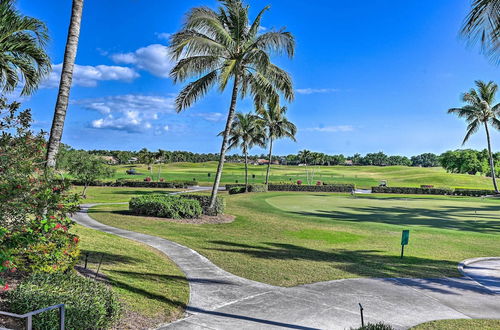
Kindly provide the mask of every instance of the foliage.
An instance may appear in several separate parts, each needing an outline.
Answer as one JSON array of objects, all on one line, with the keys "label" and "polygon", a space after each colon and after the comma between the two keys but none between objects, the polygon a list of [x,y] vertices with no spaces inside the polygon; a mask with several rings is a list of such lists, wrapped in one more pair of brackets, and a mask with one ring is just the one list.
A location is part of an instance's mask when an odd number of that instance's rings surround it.
[{"label": "foliage", "polygon": [[438,156],[432,153],[424,153],[419,155],[413,156],[411,158],[411,166],[426,167],[435,167],[439,166],[439,161]]},{"label": "foliage", "polygon": [[[486,149],[482,151],[478,151],[470,149],[461,149],[463,150],[445,151],[439,158],[440,165],[448,172],[453,173],[459,173],[475,175],[477,173],[488,174],[490,170],[489,167],[489,157],[488,152]],[[500,171],[500,153],[493,154],[493,156],[496,166]]]},{"label": "foliage", "polygon": [[85,151],[74,151],[71,155],[67,165],[67,169],[70,175],[75,178],[84,185],[84,189],[81,195],[85,197],[85,193],[86,189],[89,185],[97,180],[112,177],[114,174],[114,169],[108,165],[104,163],[103,159],[96,156],[92,155]]},{"label": "foliage", "polygon": [[453,194],[453,189],[445,188],[432,188],[410,187],[383,187],[377,186],[372,188],[372,193],[378,193],[401,194],[419,194],[440,195],[449,195]]},{"label": "foliage", "polygon": [[242,186],[236,186],[230,187],[228,190],[226,186],[226,188],[228,191],[228,192],[230,195],[244,193],[246,192],[246,186],[244,185]]},{"label": "foliage", "polygon": [[[245,192],[245,185],[243,184],[226,184],[225,187],[229,194],[234,194],[241,193]],[[267,186],[263,184],[251,184],[249,185],[248,186],[248,192],[267,192],[268,190]]]},{"label": "foliage", "polygon": [[215,204],[213,208],[214,209],[210,208],[210,196],[206,195],[190,194],[182,194],[181,196],[184,198],[197,200],[200,204],[202,209],[203,214],[213,216],[219,215],[224,213],[225,205],[225,201],[223,197],[217,196]]},{"label": "foliage", "polygon": [[[90,186],[98,186],[121,187],[129,187],[152,188],[186,188],[189,186],[194,186],[198,185],[198,181],[183,181],[181,180],[168,182],[166,181],[157,181],[145,180],[141,181],[133,180],[118,179],[115,181],[94,181],[88,184]],[[83,185],[86,183],[76,180],[71,180],[71,183],[75,185]]]},{"label": "foliage", "polygon": [[493,190],[479,189],[473,189],[455,188],[453,193],[454,195],[463,196],[470,196],[479,197],[491,195],[495,195],[497,193]]},{"label": "foliage", "polygon": [[380,323],[367,323],[366,325],[356,328],[351,328],[351,330],[394,330],[394,328],[390,325],[386,324],[382,322],[378,322]]},{"label": "foliage", "polygon": [[355,186],[351,184],[332,184],[318,185],[286,184],[268,184],[268,191],[291,191],[314,192],[352,192],[355,188]]},{"label": "foliage", "polygon": [[129,208],[134,214],[159,217],[179,219],[188,218],[196,218],[200,217],[202,213],[202,209],[199,201],[194,200],[171,195],[162,195],[158,194],[156,195],[145,195],[132,198],[129,203]]},{"label": "foliage", "polygon": [[20,82],[25,83],[21,92],[22,95],[28,95],[34,92],[44,77],[50,72],[51,66],[51,61],[45,51],[45,47],[48,40],[48,31],[46,25],[40,20],[20,14],[14,7],[15,0],[5,0],[0,2],[0,48],[0,75],[2,78],[0,84],[4,92],[8,93],[14,91]]},{"label": "foliage", "polygon": [[0,267],[0,271],[19,269],[37,272],[60,272],[71,268],[78,254],[78,238],[66,231],[72,226],[72,220],[66,215],[78,209],[78,196],[69,193],[70,185],[68,181],[57,177],[51,170],[42,171],[37,167],[43,167],[44,157],[43,153],[45,141],[43,133],[35,134],[31,131],[31,114],[30,110],[19,111],[20,104],[15,102],[11,104],[7,104],[4,99],[0,99],[0,128],[1,132],[0,141],[0,263],[9,267]]},{"label": "foliage", "polygon": [[[67,274],[35,274],[26,279],[13,290],[9,292],[7,296],[11,311],[21,314],[42,308],[63,303],[66,309],[66,329],[107,329],[119,318],[121,308],[118,300],[114,293],[106,285],[73,273]],[[33,326],[37,329],[55,329],[59,327],[57,310],[40,314],[33,319]]]}]

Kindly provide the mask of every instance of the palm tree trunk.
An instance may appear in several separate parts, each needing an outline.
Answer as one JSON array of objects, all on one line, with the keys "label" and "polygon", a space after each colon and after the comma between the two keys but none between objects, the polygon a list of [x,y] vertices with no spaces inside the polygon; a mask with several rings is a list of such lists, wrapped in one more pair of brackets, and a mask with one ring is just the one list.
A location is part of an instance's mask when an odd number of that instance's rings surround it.
[{"label": "palm tree trunk", "polygon": [[238,70],[236,70],[233,87],[232,96],[227,119],[226,125],[224,131],[219,160],[217,171],[211,194],[210,204],[209,208],[213,209],[215,205],[218,190],[220,183],[222,173],[225,160],[225,155],[227,151],[228,147],[228,143],[229,135],[232,125],[234,119],[237,101],[238,94],[239,76]]},{"label": "palm tree trunk", "polygon": [[86,197],[86,193],[88,186],[88,185],[86,182],[84,185],[84,188],[82,192],[81,197],[85,199]]},{"label": "palm tree trunk", "polygon": [[488,126],[486,122],[484,123],[486,132],[488,147],[489,160],[491,172],[492,179],[494,187],[495,192],[499,192],[496,181],[495,172],[494,162],[492,153],[491,148],[490,136]]},{"label": "palm tree trunk", "polygon": [[247,150],[244,150],[245,162],[245,192],[248,192],[248,154]]},{"label": "palm tree trunk", "polygon": [[83,0],[73,0],[71,20],[70,23],[65,51],[61,76],[57,100],[47,149],[46,166],[54,168],[56,165],[56,159],[63,132],[64,124],[68,105],[75,59],[77,51],[83,7]]},{"label": "palm tree trunk", "polygon": [[269,160],[267,170],[265,183],[267,187],[268,184],[270,171],[270,170],[272,159],[272,154],[273,140],[274,139],[270,138],[270,145],[268,158]]}]

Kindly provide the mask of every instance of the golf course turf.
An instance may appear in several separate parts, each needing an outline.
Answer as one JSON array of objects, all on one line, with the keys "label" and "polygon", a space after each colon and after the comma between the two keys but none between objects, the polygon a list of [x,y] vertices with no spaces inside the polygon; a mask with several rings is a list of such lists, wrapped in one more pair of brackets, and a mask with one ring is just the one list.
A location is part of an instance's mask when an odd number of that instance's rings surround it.
[{"label": "golf course turf", "polygon": [[[457,197],[366,195],[355,197],[340,194],[296,193],[275,192],[233,195],[227,197],[227,213],[238,216],[233,223],[200,225],[182,224],[129,215],[127,205],[103,205],[92,208],[89,214],[97,220],[112,226],[163,237],[190,247],[204,255],[225,270],[246,278],[276,285],[287,286],[330,280],[357,277],[430,277],[459,276],[456,265],[464,259],[483,256],[499,255],[500,200]],[[405,251],[405,257],[400,259],[400,241],[402,229],[410,229],[410,241]]]}]

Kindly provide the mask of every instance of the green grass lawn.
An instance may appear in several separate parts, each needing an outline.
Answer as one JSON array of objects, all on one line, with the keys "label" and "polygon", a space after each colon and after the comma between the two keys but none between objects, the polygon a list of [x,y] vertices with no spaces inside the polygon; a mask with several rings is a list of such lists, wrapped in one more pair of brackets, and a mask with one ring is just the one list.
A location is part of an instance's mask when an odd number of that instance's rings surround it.
[{"label": "green grass lawn", "polygon": [[[229,195],[227,213],[238,216],[233,223],[196,225],[182,224],[129,215],[127,211],[127,205],[98,206],[90,210],[92,217],[108,225],[164,237],[188,246],[200,252],[221,267],[235,274],[258,281],[285,286],[354,277],[425,277],[458,276],[457,263],[468,258],[500,254],[500,216],[500,200],[458,197],[366,195],[355,198],[346,195],[321,193],[293,193],[276,192],[272,193]],[[410,229],[410,241],[404,260],[399,258],[401,229]]]},{"label": "green grass lawn", "polygon": [[169,322],[181,317],[189,298],[189,288],[186,278],[170,259],[159,252],[140,243],[104,233],[78,225],[71,230],[80,236],[81,241],[80,246],[82,250],[82,266],[85,253],[90,253],[88,267],[95,272],[102,253],[103,259],[100,271],[109,279],[112,286],[126,306],[125,319],[121,322],[125,322],[126,328],[149,328],[165,322]]},{"label": "green grass lawn", "polygon": [[457,320],[444,320],[427,322],[411,328],[411,330],[470,330],[475,330],[479,329],[484,330],[496,330],[500,329],[500,320],[490,320],[468,319],[461,319]]},{"label": "green grass lawn", "polygon": [[[81,203],[106,203],[127,202],[133,197],[141,195],[150,194],[163,194],[165,193],[179,191],[179,189],[166,189],[158,188],[154,189],[148,188],[138,188],[116,187],[88,187],[87,192],[87,198],[81,200]],[[81,193],[83,187],[75,186],[72,191],[76,193]]]},{"label": "green grass lawn", "polygon": [[[491,179],[478,175],[474,176],[465,174],[455,174],[447,173],[443,168],[426,168],[395,166],[382,167],[370,166],[314,166],[314,182],[319,181],[334,183],[353,183],[362,188],[368,188],[378,184],[382,180],[387,180],[390,186],[418,186],[422,184],[433,185],[437,187],[485,188],[492,189]],[[215,176],[217,162],[207,162],[205,163],[174,163],[162,165],[160,177],[168,181],[177,180],[185,180],[190,181],[194,179],[202,184],[207,185],[212,183]],[[306,183],[306,168],[297,166],[284,166],[272,165],[270,181],[275,182],[295,182],[299,179]],[[125,172],[131,165],[121,165],[116,167],[115,179],[121,178],[141,180],[148,176],[158,181],[159,165],[153,165],[153,176],[145,165],[137,165],[136,170],[142,175],[127,175]],[[244,183],[244,164],[225,163],[222,183]],[[262,183],[265,178],[266,166],[249,165],[249,182]],[[307,168],[312,172],[312,167]]]}]

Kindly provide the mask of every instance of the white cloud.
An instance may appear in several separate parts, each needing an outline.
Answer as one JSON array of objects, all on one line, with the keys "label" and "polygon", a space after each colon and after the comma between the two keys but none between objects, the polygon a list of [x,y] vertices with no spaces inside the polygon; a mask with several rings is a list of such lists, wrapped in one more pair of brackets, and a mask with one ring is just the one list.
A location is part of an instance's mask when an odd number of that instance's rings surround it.
[{"label": "white cloud", "polygon": [[[140,76],[134,69],[126,67],[118,66],[96,65],[98,66],[84,66],[75,64],[73,74],[72,84],[75,86],[91,87],[95,87],[99,81],[120,81],[129,82]],[[62,69],[62,64],[57,64],[52,66],[53,69],[47,79],[42,82],[42,88],[55,88],[59,86],[59,82]]]},{"label": "white cloud", "polygon": [[171,33],[164,32],[160,33],[156,32],[158,33],[155,33],[156,37],[161,40],[165,40],[168,41],[172,35]]},{"label": "white cloud", "polygon": [[[110,129],[121,130],[129,132],[139,132],[148,130],[153,128],[153,122],[160,120],[160,115],[175,113],[174,106],[174,97],[151,96],[128,94],[127,95],[107,96],[109,97],[82,99],[71,102],[74,104],[82,107],[85,109],[99,112],[103,117],[96,119],[91,122],[91,127],[98,129]],[[163,125],[163,130],[168,130],[168,126]]]},{"label": "white cloud", "polygon": [[304,88],[302,89],[296,89],[296,92],[299,94],[309,95],[310,94],[325,93],[329,93],[338,92],[339,90],[340,89],[326,88],[319,88],[321,89],[313,88]]},{"label": "white cloud", "polygon": [[141,70],[144,70],[156,76],[160,77],[167,78],[171,69],[173,66],[168,48],[166,46],[158,44],[153,44],[140,48],[133,52],[125,53],[119,53],[111,55],[111,59],[116,63],[126,64],[130,64]]},{"label": "white cloud", "polygon": [[201,113],[191,114],[191,116],[195,117],[199,117],[212,122],[217,122],[225,120],[225,116],[221,113],[217,112],[210,112],[206,113]]},{"label": "white cloud", "polygon": [[339,125],[337,126],[324,126],[309,128],[301,129],[304,131],[324,132],[330,132],[328,133],[335,132],[349,132],[354,130],[354,127],[350,125]]}]

